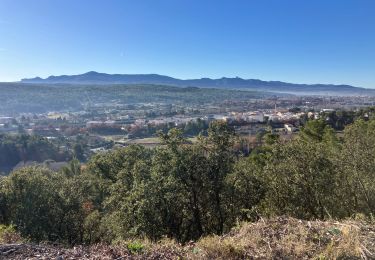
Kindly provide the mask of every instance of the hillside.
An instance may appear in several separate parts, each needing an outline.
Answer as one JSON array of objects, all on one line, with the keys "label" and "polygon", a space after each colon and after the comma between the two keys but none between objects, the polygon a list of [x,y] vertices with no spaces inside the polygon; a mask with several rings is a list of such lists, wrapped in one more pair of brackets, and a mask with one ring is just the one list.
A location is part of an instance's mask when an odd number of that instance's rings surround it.
[{"label": "hillside", "polygon": [[125,85],[121,84],[113,85],[88,85],[82,84],[78,85],[60,84],[56,85],[52,84],[34,84],[12,83],[0,83],[0,113],[31,112],[39,113],[53,111],[69,111],[82,110],[88,104],[92,105],[105,104],[109,106],[117,104],[152,103],[183,103],[187,106],[195,104],[205,104],[217,102],[223,102],[223,100],[247,100],[253,98],[258,99],[273,95],[273,93],[257,91],[240,91],[227,89],[223,90],[204,88],[188,87],[184,88],[164,85]]},{"label": "hillside", "polygon": [[337,259],[373,259],[375,250],[374,235],[375,190],[374,179],[375,127],[374,112],[368,111],[370,118],[357,120],[345,128],[340,138],[324,119],[308,121],[297,137],[286,142],[280,140],[266,143],[247,156],[239,156],[235,149],[237,137],[233,128],[222,121],[213,121],[207,130],[207,135],[201,135],[194,143],[189,143],[178,129],[172,129],[167,133],[159,135],[163,145],[155,149],[134,145],[97,154],[82,165],[75,159],[57,172],[43,166],[25,167],[0,178],[0,239],[4,243],[14,243],[26,238],[31,242],[77,246],[72,249],[26,245],[4,245],[0,251],[4,258],[42,258],[44,253],[47,259],[62,253],[64,258],[89,259],[147,258],[152,259]]},{"label": "hillside", "polygon": [[190,242],[184,245],[165,239],[159,242],[139,241],[128,241],[118,245],[109,246],[102,244],[93,245],[89,247],[81,246],[66,248],[59,246],[17,243],[0,245],[0,259],[137,259],[272,259],[375,259],[375,226],[369,223],[358,221],[305,221],[292,218],[280,217],[266,220],[262,219],[255,223],[243,223],[241,227],[235,228],[229,233],[222,236],[213,236],[205,237],[196,242]]},{"label": "hillside", "polygon": [[57,84],[145,84],[168,85],[184,87],[190,87],[236,89],[244,89],[285,93],[317,94],[340,95],[371,95],[375,94],[375,90],[366,89],[347,85],[317,84],[297,84],[278,81],[264,81],[257,79],[243,79],[238,77],[232,78],[223,77],[218,79],[203,78],[199,79],[190,79],[184,80],[162,75],[154,74],[109,74],[92,71],[83,74],[75,75],[50,76],[44,79],[39,77],[21,80],[22,83],[34,83]]}]

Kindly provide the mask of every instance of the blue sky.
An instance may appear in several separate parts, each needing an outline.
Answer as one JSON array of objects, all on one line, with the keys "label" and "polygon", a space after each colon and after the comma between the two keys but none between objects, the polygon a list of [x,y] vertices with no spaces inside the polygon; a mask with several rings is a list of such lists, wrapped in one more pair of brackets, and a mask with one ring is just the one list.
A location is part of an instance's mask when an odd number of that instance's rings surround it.
[{"label": "blue sky", "polygon": [[375,87],[375,0],[243,0],[132,0],[0,0],[0,81],[14,81],[27,77],[82,73],[93,70],[110,73],[157,73],[181,78],[220,77],[230,77],[257,78],[265,80],[277,80],[299,83],[343,83],[366,87]]}]

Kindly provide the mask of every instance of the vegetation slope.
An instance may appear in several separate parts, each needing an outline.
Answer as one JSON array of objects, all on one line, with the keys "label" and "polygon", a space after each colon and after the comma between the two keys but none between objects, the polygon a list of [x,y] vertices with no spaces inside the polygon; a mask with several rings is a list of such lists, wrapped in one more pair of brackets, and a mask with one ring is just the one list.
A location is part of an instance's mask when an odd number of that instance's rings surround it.
[{"label": "vegetation slope", "polygon": [[[252,151],[251,156],[244,156],[233,149],[236,137],[232,128],[219,120],[211,124],[206,136],[200,136],[196,142],[190,144],[176,128],[160,136],[163,145],[151,150],[137,145],[94,156],[82,167],[76,159],[58,173],[42,167],[33,167],[17,170],[0,179],[0,221],[6,229],[13,228],[26,240],[37,243],[45,241],[72,246],[85,245],[85,251],[99,244],[112,245],[126,244],[126,250],[139,252],[148,247],[141,241],[150,240],[150,250],[161,247],[166,239],[177,241],[167,245],[168,248],[176,248],[176,256],[195,258],[284,258],[288,256],[295,259],[306,258],[334,259],[343,256],[372,258],[375,250],[373,242],[373,222],[375,210],[375,121],[371,114],[365,119],[359,119],[345,128],[343,135],[337,136],[324,120],[312,120],[307,122],[297,138],[287,142],[279,141],[276,136],[268,137],[266,145]],[[362,230],[362,222],[346,222],[347,219],[362,219],[367,221]],[[118,249],[104,246],[109,253]],[[239,223],[248,222],[239,228]],[[189,252],[189,245],[195,245]]]}]

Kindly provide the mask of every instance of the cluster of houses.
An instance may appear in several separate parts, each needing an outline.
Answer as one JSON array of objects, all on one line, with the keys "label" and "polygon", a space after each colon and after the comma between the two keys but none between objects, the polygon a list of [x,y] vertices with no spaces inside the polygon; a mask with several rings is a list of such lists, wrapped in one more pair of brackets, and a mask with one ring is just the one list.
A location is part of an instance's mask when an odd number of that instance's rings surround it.
[{"label": "cluster of houses", "polygon": [[[272,122],[273,126],[279,129],[283,129],[287,132],[293,132],[297,130],[300,117],[307,115],[310,118],[319,118],[319,112],[294,112],[284,109],[268,109],[270,110],[237,112],[229,112],[221,114],[191,115],[185,115],[163,116],[148,118],[144,116],[127,115],[127,114],[114,117],[98,115],[93,116],[89,115],[76,115],[73,113],[63,113],[53,112],[35,117],[35,115],[26,117],[27,124],[22,124],[23,120],[19,118],[0,116],[0,132],[6,132],[19,131],[19,126],[23,126],[26,132],[31,134],[35,134],[47,137],[65,135],[67,131],[64,130],[67,128],[71,129],[72,134],[77,133],[91,132],[90,129],[107,129],[112,130],[116,129],[117,133],[125,132],[133,128],[146,128],[149,126],[160,126],[164,125],[180,127],[192,122],[197,122],[197,120],[201,120],[205,122],[210,122],[214,120],[223,120],[234,125],[261,125]],[[256,130],[253,126],[251,132]],[[326,112],[327,108],[321,111]],[[96,132],[100,135],[103,132]]]},{"label": "cluster of houses", "polygon": [[18,127],[14,122],[15,119],[13,117],[9,117],[3,116],[1,117],[0,118],[0,132],[10,132],[15,131],[19,128]]},{"label": "cluster of houses", "polygon": [[[293,122],[299,119],[305,112],[295,113],[284,111],[275,111],[259,111],[237,112],[231,112],[224,114],[211,114],[199,117],[183,115],[167,117],[152,118],[137,118],[129,115],[121,116],[115,119],[107,119],[103,120],[99,118],[95,120],[89,120],[76,124],[73,122],[68,114],[64,114],[53,112],[47,114],[46,118],[50,120],[65,120],[64,124],[88,129],[98,127],[108,128],[117,127],[124,130],[128,127],[146,127],[149,125],[158,126],[163,125],[182,126],[190,122],[195,122],[199,119],[203,121],[208,122],[215,120],[223,120],[229,123],[235,123],[239,122],[244,123],[264,123],[268,121],[277,122],[283,122],[288,125],[285,128],[289,131],[294,131]],[[35,122],[31,122],[29,130],[30,134],[36,134],[44,136],[54,136],[59,132],[60,128],[51,124],[42,124],[34,125]],[[19,127],[16,125],[12,125],[15,120],[13,117],[0,117],[0,132],[5,130],[12,131],[16,131]]]},{"label": "cluster of houses", "polygon": [[233,112],[228,115],[222,117],[223,120],[230,123],[230,122],[239,121],[247,122],[252,123],[263,123],[265,120],[265,116],[263,112],[255,111],[253,112],[245,112],[241,113],[237,112]]}]

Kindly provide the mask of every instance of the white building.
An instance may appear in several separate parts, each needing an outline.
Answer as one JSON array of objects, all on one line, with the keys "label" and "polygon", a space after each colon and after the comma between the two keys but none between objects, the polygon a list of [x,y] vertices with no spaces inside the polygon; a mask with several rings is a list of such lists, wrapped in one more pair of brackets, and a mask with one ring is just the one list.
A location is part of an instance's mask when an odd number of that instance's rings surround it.
[{"label": "white building", "polygon": [[264,114],[262,112],[258,112],[256,111],[254,112],[249,112],[244,114],[245,120],[248,122],[264,122]]},{"label": "white building", "polygon": [[293,132],[295,129],[295,127],[293,125],[289,124],[284,124],[284,128],[289,132]]},{"label": "white building", "polygon": [[0,124],[8,124],[12,122],[13,118],[14,117],[0,117]]}]

